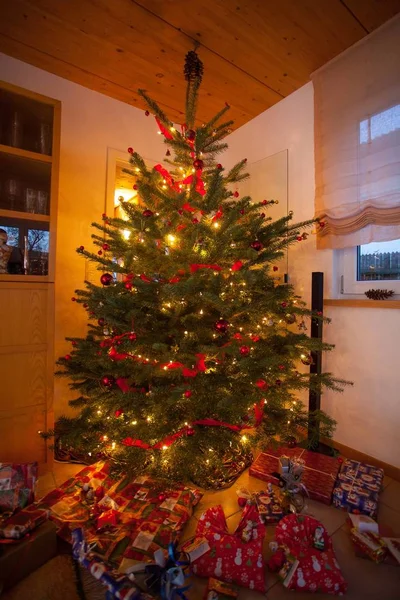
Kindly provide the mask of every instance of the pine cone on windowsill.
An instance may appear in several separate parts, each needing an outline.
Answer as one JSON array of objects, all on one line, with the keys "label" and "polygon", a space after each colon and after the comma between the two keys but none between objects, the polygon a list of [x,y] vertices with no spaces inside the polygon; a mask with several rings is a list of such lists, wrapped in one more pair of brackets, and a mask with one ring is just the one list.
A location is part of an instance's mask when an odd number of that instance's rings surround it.
[{"label": "pine cone on windowsill", "polygon": [[385,300],[393,296],[394,295],[394,291],[392,290],[380,289],[371,289],[365,292],[365,294],[368,299],[375,300]]}]

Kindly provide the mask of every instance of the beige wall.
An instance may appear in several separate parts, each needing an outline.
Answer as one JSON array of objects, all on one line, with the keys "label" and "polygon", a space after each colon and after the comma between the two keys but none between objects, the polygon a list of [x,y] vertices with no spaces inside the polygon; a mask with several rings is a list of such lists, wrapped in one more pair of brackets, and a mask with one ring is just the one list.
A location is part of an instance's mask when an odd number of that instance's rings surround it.
[{"label": "beige wall", "polygon": [[[325,327],[324,337],[326,341],[336,344],[336,349],[324,359],[324,370],[331,371],[337,376],[354,382],[354,386],[346,389],[343,395],[327,392],[322,399],[322,408],[331,414],[338,422],[335,440],[400,468],[400,394],[399,351],[400,311],[370,308],[331,307],[324,312],[333,319],[331,324]],[[314,213],[314,139],[313,88],[311,82],[233,133],[228,140],[230,145],[225,162],[231,164],[245,156],[250,163],[288,148],[289,194],[289,210],[293,210],[295,221],[312,218]],[[291,282],[306,300],[310,301],[311,271],[322,271],[325,275],[325,298],[332,297],[332,288],[337,278],[334,266],[334,253],[329,250],[316,250],[315,236],[310,236],[307,241],[297,245],[289,251],[289,273]]]},{"label": "beige wall", "polygon": [[[0,79],[62,101],[61,142],[55,286],[56,290],[55,351],[57,357],[66,353],[70,346],[64,341],[65,336],[84,335],[86,327],[86,311],[70,301],[76,288],[82,287],[85,274],[85,260],[74,252],[79,245],[91,248],[90,225],[95,220],[100,221],[105,208],[105,199],[107,148],[111,147],[123,151],[130,145],[141,152],[146,158],[160,160],[165,153],[153,119],[145,116],[143,111],[109,98],[0,53]],[[64,380],[55,379],[55,418],[68,410],[68,398],[73,397]]]}]

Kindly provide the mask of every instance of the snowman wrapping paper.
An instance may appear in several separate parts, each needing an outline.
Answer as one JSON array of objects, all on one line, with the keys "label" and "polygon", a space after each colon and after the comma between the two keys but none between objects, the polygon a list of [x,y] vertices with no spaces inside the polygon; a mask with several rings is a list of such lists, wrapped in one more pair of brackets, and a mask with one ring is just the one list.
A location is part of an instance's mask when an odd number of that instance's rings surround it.
[{"label": "snowman wrapping paper", "polygon": [[292,514],[283,518],[276,527],[275,536],[276,541],[285,551],[291,562],[295,561],[295,568],[291,570],[292,575],[285,583],[286,587],[291,590],[313,592],[319,592],[336,595],[343,595],[347,589],[347,584],[343,577],[333,549],[332,541],[325,528],[320,522],[309,516]]},{"label": "snowman wrapping paper", "polygon": [[217,506],[207,509],[200,518],[195,535],[207,538],[211,549],[192,564],[193,574],[204,577],[212,577],[262,592],[265,592],[265,570],[262,554],[263,542],[265,535],[265,526],[261,521],[257,509],[254,505],[246,505],[242,517],[234,533],[229,534],[225,516],[221,506]]}]

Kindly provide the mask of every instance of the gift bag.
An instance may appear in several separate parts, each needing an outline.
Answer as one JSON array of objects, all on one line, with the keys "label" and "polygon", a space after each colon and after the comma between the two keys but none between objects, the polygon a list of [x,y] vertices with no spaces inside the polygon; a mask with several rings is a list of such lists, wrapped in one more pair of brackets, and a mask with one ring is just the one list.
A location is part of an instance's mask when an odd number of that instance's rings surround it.
[{"label": "gift bag", "polygon": [[277,543],[285,549],[287,560],[282,570],[281,576],[286,587],[291,590],[326,593],[340,595],[346,591],[347,585],[343,577],[333,549],[332,541],[325,528],[322,524],[312,517],[292,514],[287,516],[279,522],[276,528],[275,537]]},{"label": "gift bag", "polygon": [[38,474],[38,462],[31,463],[0,463],[0,512],[12,513],[18,508],[23,508],[34,501],[34,492]]},{"label": "gift bag", "polygon": [[264,563],[262,555],[262,550],[265,533],[265,527],[261,521],[255,505],[247,505],[236,530],[232,535],[228,531],[225,516],[221,506],[216,506],[208,509],[201,517],[197,526],[196,535],[206,538],[210,546],[210,550],[193,563],[193,571],[196,575],[204,577],[214,577],[223,581],[250,588],[261,592],[265,592],[265,584]]}]

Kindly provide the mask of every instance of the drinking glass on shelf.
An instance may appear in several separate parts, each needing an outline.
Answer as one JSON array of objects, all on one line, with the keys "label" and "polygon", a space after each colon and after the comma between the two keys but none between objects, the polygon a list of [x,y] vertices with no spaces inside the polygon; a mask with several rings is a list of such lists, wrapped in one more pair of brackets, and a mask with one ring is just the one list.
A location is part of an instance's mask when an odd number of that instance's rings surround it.
[{"label": "drinking glass on shelf", "polygon": [[39,132],[38,149],[41,154],[51,155],[52,145],[52,129],[50,124],[46,122],[41,122],[39,126]]},{"label": "drinking glass on shelf", "polygon": [[23,128],[21,114],[17,111],[12,111],[10,121],[9,129],[8,144],[13,147],[21,148],[23,141]]},{"label": "drinking glass on shelf", "polygon": [[39,190],[37,193],[36,212],[40,214],[48,214],[48,200],[49,194],[45,191]]},{"label": "drinking glass on shelf", "polygon": [[8,210],[19,210],[19,205],[21,197],[22,187],[22,182],[14,178],[10,178],[5,181],[3,190],[2,205]]},{"label": "drinking glass on shelf", "polygon": [[38,191],[34,189],[28,187],[25,191],[25,212],[31,213],[35,213],[36,211],[37,203]]}]

